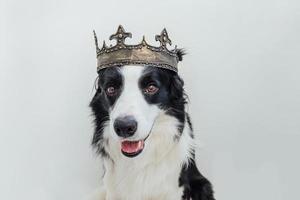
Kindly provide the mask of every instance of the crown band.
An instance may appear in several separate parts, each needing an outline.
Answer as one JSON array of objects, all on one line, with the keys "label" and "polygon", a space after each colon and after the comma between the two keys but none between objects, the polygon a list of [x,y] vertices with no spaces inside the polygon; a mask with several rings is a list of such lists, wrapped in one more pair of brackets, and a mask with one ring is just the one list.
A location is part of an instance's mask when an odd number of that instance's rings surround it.
[{"label": "crown band", "polygon": [[144,37],[140,44],[134,45],[126,45],[124,42],[127,37],[131,37],[131,33],[125,32],[122,26],[120,25],[116,33],[110,36],[110,40],[115,39],[117,42],[115,46],[107,47],[104,40],[102,49],[99,49],[96,34],[94,30],[94,35],[96,47],[97,57],[97,71],[109,67],[127,65],[144,65],[163,68],[177,72],[177,65],[179,61],[179,58],[177,54],[178,49],[168,50],[166,47],[167,43],[171,45],[171,41],[168,36],[166,29],[163,29],[160,35],[156,35],[155,39],[160,42],[160,47],[155,47],[150,45],[146,42]]}]

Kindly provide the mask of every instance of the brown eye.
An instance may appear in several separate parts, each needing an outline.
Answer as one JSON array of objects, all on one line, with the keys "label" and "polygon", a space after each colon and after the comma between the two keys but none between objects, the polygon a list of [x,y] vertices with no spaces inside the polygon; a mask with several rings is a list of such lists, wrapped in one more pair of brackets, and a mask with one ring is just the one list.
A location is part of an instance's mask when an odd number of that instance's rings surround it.
[{"label": "brown eye", "polygon": [[147,94],[152,95],[156,93],[159,89],[159,88],[152,84],[148,85],[144,90],[144,93]]},{"label": "brown eye", "polygon": [[108,96],[112,96],[115,95],[116,91],[117,90],[113,87],[108,87],[106,90],[106,92]]}]

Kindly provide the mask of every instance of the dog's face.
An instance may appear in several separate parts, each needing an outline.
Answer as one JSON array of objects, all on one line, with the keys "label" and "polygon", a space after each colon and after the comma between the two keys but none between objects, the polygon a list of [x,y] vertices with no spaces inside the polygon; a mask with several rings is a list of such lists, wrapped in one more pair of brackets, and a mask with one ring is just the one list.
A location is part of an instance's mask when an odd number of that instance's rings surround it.
[{"label": "dog's face", "polygon": [[[127,157],[135,157],[141,153],[147,145],[151,145],[151,135],[156,130],[164,127],[160,124],[166,123],[167,115],[171,121],[175,121],[176,127],[170,137],[175,139],[182,131],[185,119],[185,110],[184,112],[185,100],[183,86],[183,82],[175,72],[169,70],[148,66],[142,66],[130,66],[112,67],[100,70],[98,80],[96,93],[90,104],[94,113],[96,129],[93,139],[93,145],[97,147],[100,153],[105,156],[109,156],[112,148],[116,151]],[[164,130],[159,130],[162,134]]]}]

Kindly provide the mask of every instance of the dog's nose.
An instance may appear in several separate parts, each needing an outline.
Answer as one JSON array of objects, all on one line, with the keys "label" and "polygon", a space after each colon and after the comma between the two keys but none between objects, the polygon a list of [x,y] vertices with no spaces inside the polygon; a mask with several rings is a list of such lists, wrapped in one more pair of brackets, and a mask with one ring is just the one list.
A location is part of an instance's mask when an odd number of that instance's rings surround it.
[{"label": "dog's nose", "polygon": [[136,132],[137,128],[137,122],[133,116],[126,116],[124,117],[119,117],[115,120],[114,125],[114,129],[117,135],[121,137],[126,138],[131,136]]}]

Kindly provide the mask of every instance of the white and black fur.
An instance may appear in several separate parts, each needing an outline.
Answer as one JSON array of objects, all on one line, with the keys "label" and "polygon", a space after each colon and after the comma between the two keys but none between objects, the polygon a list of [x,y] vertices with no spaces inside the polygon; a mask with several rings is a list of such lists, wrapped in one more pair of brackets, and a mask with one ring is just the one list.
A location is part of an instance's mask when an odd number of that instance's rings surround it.
[{"label": "white and black fur", "polygon": [[[96,93],[90,104],[95,118],[95,129],[92,144],[97,150],[103,162],[104,167],[103,186],[95,198],[101,200],[214,200],[212,187],[209,181],[200,173],[195,164],[194,141],[192,126],[188,115],[185,110],[187,101],[183,87],[184,83],[177,73],[168,70],[150,66],[125,65],[100,70],[97,82]],[[136,155],[127,155],[121,152],[120,144],[123,139],[130,140],[145,140],[143,150]],[[131,135],[116,134],[114,124],[117,119],[129,117],[136,122],[136,128]],[[159,90],[153,94],[147,94],[144,89],[153,83]],[[108,95],[106,91],[108,87],[114,87],[115,91],[112,95]]]}]

